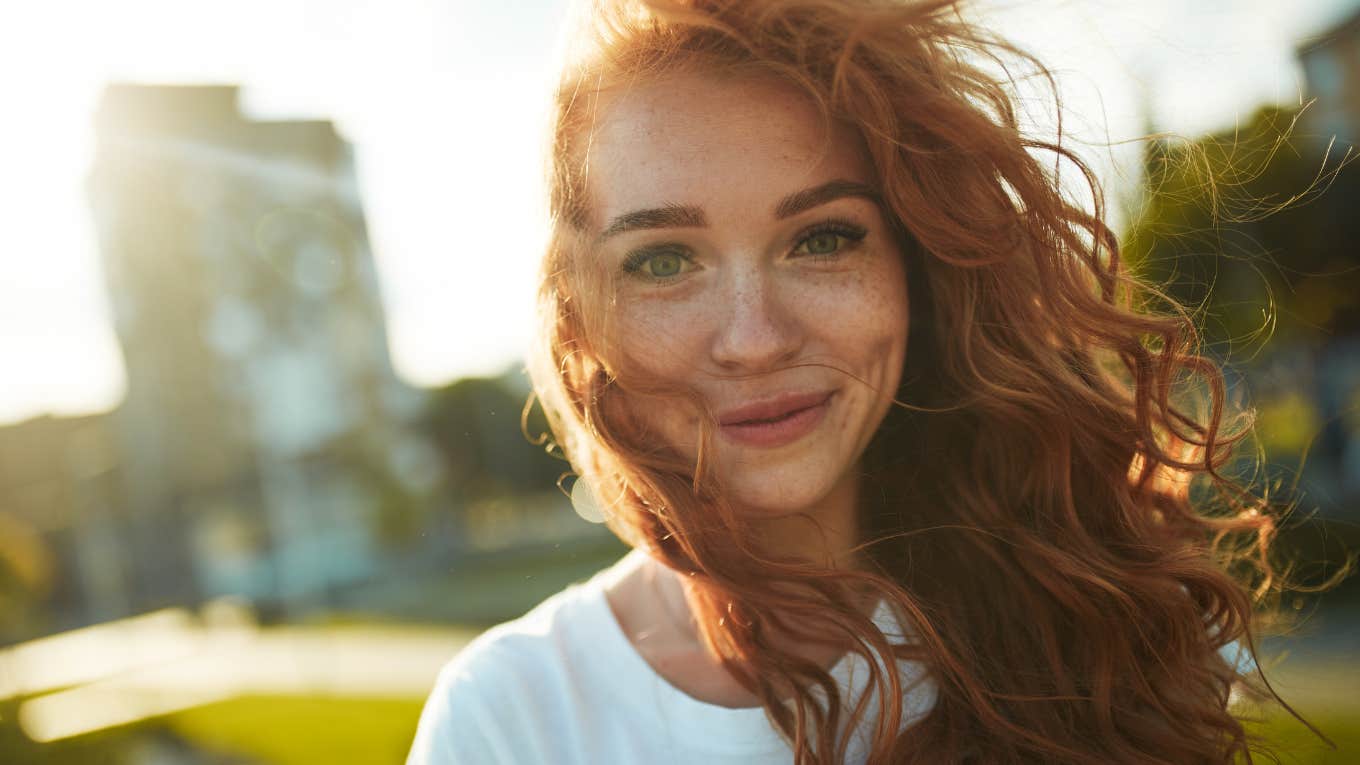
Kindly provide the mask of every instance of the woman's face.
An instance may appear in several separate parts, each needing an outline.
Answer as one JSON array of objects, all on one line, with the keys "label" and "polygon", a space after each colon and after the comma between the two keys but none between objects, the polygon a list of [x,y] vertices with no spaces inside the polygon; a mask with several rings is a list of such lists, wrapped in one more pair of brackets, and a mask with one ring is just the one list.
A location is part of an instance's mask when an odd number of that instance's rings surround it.
[{"label": "woman's face", "polygon": [[[729,499],[739,508],[768,517],[813,510],[834,492],[853,491],[858,460],[886,413],[899,382],[908,334],[908,300],[902,255],[874,195],[874,174],[856,135],[843,125],[827,128],[811,101],[790,87],[763,79],[724,79],[688,74],[604,100],[588,154],[592,249],[616,285],[610,321],[615,349],[651,381],[680,385],[697,392],[716,415],[718,425],[709,455]],[[696,456],[701,412],[676,400],[625,394],[624,404],[646,427],[688,458]]]}]

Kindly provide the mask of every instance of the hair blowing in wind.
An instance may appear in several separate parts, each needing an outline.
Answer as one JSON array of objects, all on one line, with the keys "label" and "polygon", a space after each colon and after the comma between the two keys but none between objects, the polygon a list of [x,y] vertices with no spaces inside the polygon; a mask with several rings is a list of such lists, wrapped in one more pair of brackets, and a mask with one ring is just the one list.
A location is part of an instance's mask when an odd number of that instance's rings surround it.
[{"label": "hair blowing in wind", "polygon": [[[869,762],[1218,763],[1238,760],[1255,746],[1228,707],[1230,687],[1244,678],[1218,652],[1234,640],[1251,646],[1253,604],[1280,586],[1267,553],[1274,525],[1270,506],[1224,472],[1250,431],[1250,417],[1230,406],[1219,366],[1198,353],[1198,336],[1187,313],[1127,271],[1091,172],[1061,141],[1027,137],[1017,113],[1014,83],[997,73],[1024,70],[1043,81],[1047,71],[1019,50],[966,24],[953,3],[834,0],[596,1],[556,94],[549,182],[553,226],[539,293],[542,328],[530,369],[558,445],[598,495],[614,532],[691,579],[702,639],[790,741],[798,764],[841,762],[853,722],[873,720]],[[710,466],[658,445],[618,401],[624,390],[658,391],[610,342],[610,284],[591,266],[589,142],[602,93],[678,72],[774,77],[803,91],[828,120],[850,125],[862,141],[906,261],[911,318],[902,387],[862,461],[857,567],[832,567],[763,550],[747,519],[729,505]],[[789,650],[791,642],[831,643],[866,657],[876,692],[847,709],[829,672]],[[897,657],[923,661],[939,690],[933,710],[906,730]],[[888,601],[916,633],[908,643],[890,643],[860,606],[866,598]],[[1085,205],[1059,184],[1058,171],[1077,173],[1091,192]]]}]

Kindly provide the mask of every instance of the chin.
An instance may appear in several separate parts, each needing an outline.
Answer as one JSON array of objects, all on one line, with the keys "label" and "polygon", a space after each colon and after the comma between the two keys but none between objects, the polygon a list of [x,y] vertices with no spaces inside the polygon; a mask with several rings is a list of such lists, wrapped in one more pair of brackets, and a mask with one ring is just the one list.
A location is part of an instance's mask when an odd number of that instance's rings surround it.
[{"label": "chin", "polygon": [[834,481],[807,474],[783,475],[783,471],[769,473],[760,470],[754,474],[748,474],[729,484],[728,494],[738,511],[764,519],[771,519],[803,513],[815,513],[817,509],[831,494],[836,485]]}]

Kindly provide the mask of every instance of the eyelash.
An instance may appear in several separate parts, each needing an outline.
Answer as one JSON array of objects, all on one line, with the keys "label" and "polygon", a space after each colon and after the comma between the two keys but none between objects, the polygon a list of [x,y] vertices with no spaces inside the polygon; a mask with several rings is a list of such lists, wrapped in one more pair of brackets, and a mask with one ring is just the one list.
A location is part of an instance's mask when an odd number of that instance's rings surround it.
[{"label": "eyelash", "polygon": [[836,235],[846,240],[846,246],[834,253],[823,255],[809,253],[803,256],[817,260],[830,260],[842,255],[845,251],[853,249],[866,238],[868,231],[862,226],[851,221],[843,219],[829,219],[813,225],[799,232],[795,238],[793,247],[794,251],[801,247],[814,237],[826,234]]},{"label": "eyelash", "polygon": [[630,252],[625,258],[622,264],[622,269],[625,273],[638,276],[653,281],[665,281],[647,275],[643,270],[644,265],[652,258],[661,255],[675,255],[692,264],[693,260],[686,247],[672,244],[661,245],[648,247]]},{"label": "eyelash", "polygon": [[[817,254],[809,253],[802,256],[821,261],[836,259],[848,250],[853,249],[866,238],[868,231],[862,226],[849,220],[835,218],[825,220],[804,229],[793,238],[792,250],[797,250],[814,237],[827,234],[836,235],[846,240],[846,246],[830,254]],[[670,281],[670,279],[651,277],[643,270],[645,265],[650,259],[659,255],[674,255],[692,264],[694,259],[686,247],[676,244],[662,244],[639,249],[627,254],[621,266],[624,273],[658,283]]]}]

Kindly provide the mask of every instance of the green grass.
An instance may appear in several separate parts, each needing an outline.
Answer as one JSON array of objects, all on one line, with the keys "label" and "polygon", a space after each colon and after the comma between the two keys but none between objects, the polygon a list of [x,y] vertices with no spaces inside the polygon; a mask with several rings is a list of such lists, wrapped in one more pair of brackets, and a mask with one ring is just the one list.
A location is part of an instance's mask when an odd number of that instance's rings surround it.
[{"label": "green grass", "polygon": [[251,696],[210,705],[173,715],[166,723],[176,733],[211,750],[239,754],[270,765],[346,765],[402,763],[411,744],[423,699],[382,700],[364,699],[269,697]]},{"label": "green grass", "polygon": [[1238,710],[1243,718],[1257,718],[1247,724],[1249,733],[1260,736],[1283,762],[1293,765],[1354,765],[1360,762],[1360,690],[1360,663],[1344,655],[1327,657],[1301,657],[1286,661],[1268,672],[1271,682],[1284,699],[1306,720],[1337,746],[1333,750],[1304,724],[1276,705],[1267,705],[1262,712],[1250,705]]},{"label": "green grass", "polygon": [[1333,750],[1300,722],[1283,712],[1273,712],[1261,722],[1248,725],[1249,732],[1261,736],[1283,763],[1294,765],[1354,765],[1360,761],[1360,703],[1356,707],[1313,713],[1304,712],[1305,718],[1333,741],[1337,748]]}]

